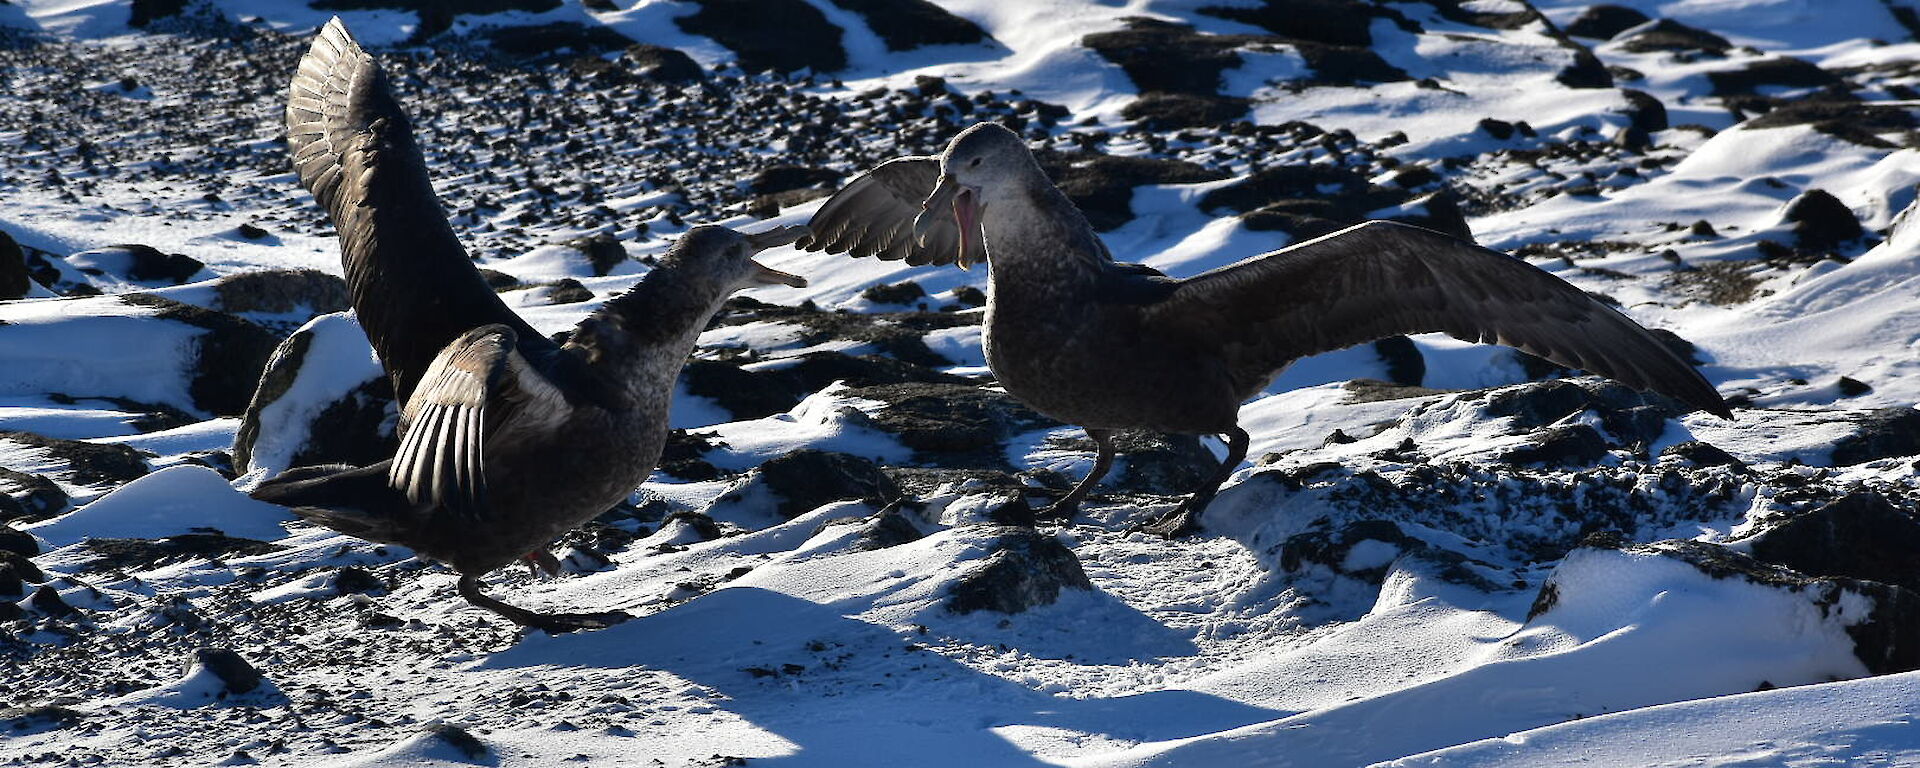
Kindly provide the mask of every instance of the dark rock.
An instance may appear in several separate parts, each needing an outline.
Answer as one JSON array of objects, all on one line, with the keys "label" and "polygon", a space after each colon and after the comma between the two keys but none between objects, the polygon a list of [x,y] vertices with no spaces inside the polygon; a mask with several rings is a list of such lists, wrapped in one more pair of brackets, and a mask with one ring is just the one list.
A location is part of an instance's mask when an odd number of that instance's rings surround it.
[{"label": "dark rock", "polygon": [[874,33],[879,36],[889,51],[907,51],[930,45],[963,45],[992,41],[991,37],[972,21],[957,16],[926,0],[830,0],[834,5],[859,14]]},{"label": "dark rock", "polygon": [[15,569],[11,562],[0,562],[0,606],[6,606],[0,609],[0,622],[10,621],[19,617],[19,608],[14,602],[26,594],[26,581]]},{"label": "dark rock", "polygon": [[1510,450],[1499,457],[1501,461],[1517,464],[1589,465],[1607,455],[1607,441],[1592,427],[1585,424],[1555,425],[1547,428],[1538,443]]},{"label": "dark rock", "polygon": [[347,10],[386,9],[416,12],[420,23],[407,43],[418,44],[447,30],[457,14],[487,15],[511,11],[521,11],[534,14],[550,11],[561,6],[561,0],[309,0],[309,5],[316,10]]},{"label": "dark rock", "polygon": [[388,588],[386,581],[359,567],[345,567],[336,571],[330,584],[338,595],[354,594],[384,594]]},{"label": "dark rock", "polygon": [[692,433],[684,429],[676,429],[670,431],[658,465],[658,470],[680,479],[696,482],[717,479],[724,473],[704,458],[705,453],[721,445],[706,435]]},{"label": "dark rock", "polygon": [[634,75],[660,82],[671,83],[685,83],[704,79],[705,73],[696,61],[678,49],[648,44],[638,44],[626,47],[619,59]]},{"label": "dark rock", "polygon": [[483,742],[463,728],[444,722],[434,722],[422,727],[422,732],[451,746],[470,760],[476,762],[486,760],[492,755],[491,751]]},{"label": "dark rock", "polygon": [[[1115,449],[1120,458],[1119,471],[1109,477],[1108,482],[1116,489],[1171,495],[1189,493],[1217,469],[1220,461],[1193,435],[1155,433],[1142,430],[1126,430],[1114,435]],[[1086,450],[1091,450],[1095,447],[1089,439],[1083,443]]]},{"label": "dark rock", "polygon": [[1408,74],[1387,62],[1371,49],[1364,47],[1327,45],[1309,42],[1295,42],[1294,46],[1314,75],[1302,85],[1351,86],[1376,83],[1400,82],[1412,79]]},{"label": "dark rock", "polygon": [[249,240],[258,240],[269,237],[272,234],[267,230],[250,222],[244,222],[236,227],[236,233]]},{"label": "dark rock", "polygon": [[69,466],[72,482],[87,485],[120,485],[148,474],[149,469],[141,453],[126,445],[49,438],[32,433],[0,430],[0,439],[40,449]]},{"label": "dark rock", "polygon": [[1784,220],[1795,224],[1793,229],[1799,246],[1813,250],[1830,250],[1845,242],[1859,239],[1864,233],[1862,227],[1850,208],[1826,191],[1815,188],[1804,191],[1790,202],[1783,215]]},{"label": "dark rock", "polygon": [[81,712],[61,706],[42,705],[38,706],[10,707],[0,710],[0,726],[10,731],[37,731],[64,728],[78,723],[87,716]]},{"label": "dark rock", "polygon": [[1373,348],[1385,365],[1387,377],[1390,382],[1403,386],[1419,386],[1424,382],[1425,368],[1424,358],[1415,344],[1408,337],[1401,335],[1373,341]]},{"label": "dark rock", "polygon": [[1242,117],[1248,112],[1249,102],[1244,98],[1219,96],[1151,92],[1143,94],[1123,108],[1121,117],[1137,122],[1143,130],[1162,131],[1184,128],[1220,126]]},{"label": "dark rock", "polygon": [[633,44],[631,39],[605,26],[591,26],[573,22],[558,21],[537,25],[515,25],[495,27],[486,30],[481,34],[497,52],[513,57],[531,61],[544,61],[567,57],[596,57],[609,52],[621,50]]},{"label": "dark rock", "polygon": [[1715,95],[1723,96],[1755,93],[1760,86],[1820,88],[1845,85],[1845,81],[1836,74],[1829,72],[1810,62],[1789,56],[1779,56],[1751,63],[1739,70],[1707,72],[1707,76]]},{"label": "dark rock", "polygon": [[1631,126],[1649,133],[1669,129],[1668,115],[1663,103],[1653,96],[1643,91],[1631,89],[1622,89],[1621,93],[1628,103],[1628,108],[1625,113],[1629,118]]},{"label": "dark rock", "polygon": [[389,378],[375,374],[344,395],[320,408],[316,415],[304,423],[268,423],[263,421],[267,408],[284,397],[309,363],[306,356],[313,340],[313,331],[302,329],[280,344],[260,377],[259,384],[242,418],[231,454],[235,468],[243,473],[253,467],[260,438],[269,431],[279,437],[299,433],[306,437],[287,461],[287,466],[307,466],[327,464],[368,465],[392,456],[398,447],[393,415],[398,411]]},{"label": "dark rock", "polygon": [[[1312,563],[1322,566],[1336,573],[1376,585],[1383,582],[1393,561],[1401,553],[1426,547],[1426,543],[1406,535],[1396,523],[1385,520],[1360,520],[1348,524],[1337,530],[1312,530],[1289,537],[1280,547],[1280,564],[1285,571],[1298,572]],[[1350,568],[1349,556],[1355,547],[1366,541],[1376,541],[1392,546],[1396,551],[1394,555],[1379,562],[1370,562]]]},{"label": "dark rock", "polygon": [[33,285],[23,249],[5,231],[0,231],[0,300],[6,300],[22,298],[27,294]]},{"label": "dark rock", "polygon": [[179,15],[186,8],[187,0],[132,0],[130,16],[128,20],[129,27],[143,28],[157,20]]},{"label": "dark rock", "polygon": [[577,280],[570,278],[562,278],[550,285],[548,293],[548,304],[555,305],[577,303],[592,300],[595,296],[592,290],[587,288]]},{"label": "dark rock", "polygon": [[867,551],[888,548],[920,539],[925,535],[919,529],[904,513],[898,505],[890,505],[866,524],[853,546],[856,550]]},{"label": "dark rock", "polygon": [[[1864,598],[1873,605],[1870,614],[1845,628],[1855,644],[1854,653],[1872,674],[1890,674],[1920,668],[1920,595],[1902,586],[1847,577],[1812,576],[1743,554],[1725,546],[1692,540],[1670,540],[1630,546],[1618,540],[1590,539],[1582,543],[1582,549],[1614,549],[1641,556],[1659,557],[1685,563],[1714,579],[1738,579],[1803,597],[1826,614],[1837,608],[1849,593]],[[1571,586],[1550,576],[1529,620],[1552,609]],[[1556,569],[1556,574],[1582,554],[1577,549]],[[1554,599],[1548,599],[1547,587],[1552,587]]]},{"label": "dark rock", "polygon": [[1015,493],[1006,497],[1005,501],[986,512],[986,519],[994,525],[1033,528],[1038,524],[1036,512],[1022,494]]},{"label": "dark rock", "polygon": [[41,583],[47,581],[45,574],[28,556],[17,552],[6,550],[0,550],[0,567],[4,567],[14,576],[21,581],[29,583]]},{"label": "dark rock", "polygon": [[1650,20],[1647,16],[1635,9],[1616,5],[1600,4],[1590,6],[1565,27],[1565,32],[1573,36],[1605,40],[1613,38],[1621,32]]},{"label": "dark rock", "polygon": [[1636,31],[1621,42],[1625,50],[1636,53],[1647,53],[1661,51],[1690,51],[1723,55],[1733,46],[1726,39],[1707,31],[1688,26],[1664,17]]},{"label": "dark rock", "polygon": [[1758,533],[1739,540],[1756,558],[1813,576],[1858,578],[1920,590],[1920,535],[1920,522],[1911,510],[1896,507],[1879,494],[1861,491],[1775,524],[1763,525]]},{"label": "dark rock", "polygon": [[521,284],[519,279],[509,274],[488,268],[481,268],[479,271],[489,288],[499,291],[516,287]]},{"label": "dark rock", "polygon": [[993,553],[985,557],[985,564],[972,570],[950,586],[946,607],[953,613],[966,614],[982,610],[1013,614],[1055,602],[1064,588],[1091,590],[1092,585],[1072,551],[1053,537],[1041,534],[1029,528],[1005,527],[991,530],[998,537],[992,544]]},{"label": "dark rock", "polygon": [[662,529],[676,522],[683,523],[691,529],[704,541],[708,541],[724,537],[724,532],[713,518],[703,513],[689,510],[679,510],[667,515],[661,522]]},{"label": "dark rock", "polygon": [[1615,83],[1612,71],[1596,56],[1582,45],[1573,49],[1573,61],[1554,75],[1556,82],[1571,88],[1583,88],[1592,89],[1613,87]]},{"label": "dark rock", "polygon": [[1640,392],[1613,381],[1594,378],[1583,378],[1575,380],[1551,380],[1497,390],[1488,396],[1484,408],[1488,415],[1498,417],[1515,416],[1514,426],[1523,429],[1535,429],[1552,424],[1568,416],[1588,410],[1596,412],[1609,432],[1619,435],[1646,436],[1633,425],[1641,420],[1639,408],[1652,406],[1667,419],[1687,412],[1685,406],[1658,394]]},{"label": "dark rock", "polygon": [[837,381],[856,387],[909,383],[965,384],[969,380],[884,356],[850,356],[834,350],[805,354],[786,367],[755,372],[744,370],[733,364],[707,360],[693,360],[682,370],[682,381],[690,394],[711,399],[738,419],[758,418],[787,411],[806,397]]},{"label": "dark rock", "polygon": [[1400,206],[1400,211],[1390,216],[1389,220],[1410,224],[1439,232],[1470,242],[1475,240],[1459,203],[1459,196],[1450,189],[1443,188],[1435,192],[1408,200]]},{"label": "dark rock", "polygon": [[[1432,396],[1445,393],[1451,390],[1429,388],[1415,385],[1406,385],[1372,379],[1360,378],[1343,382],[1342,387],[1348,394],[1343,403],[1361,403],[1385,401]],[[1338,442],[1353,442],[1352,437]]]},{"label": "dark rock", "polygon": [[349,296],[345,281],[339,277],[311,269],[251,271],[224,276],[215,283],[216,302],[221,311],[232,313],[289,313],[298,310],[310,315],[344,311],[349,308]]},{"label": "dark rock", "polygon": [[155,540],[128,538],[86,538],[82,544],[93,556],[92,567],[104,569],[109,568],[128,571],[147,569],[160,565],[189,560],[258,555],[282,550],[281,546],[261,541],[227,536],[216,533],[188,533]]},{"label": "dark rock", "polygon": [[1865,383],[1847,376],[1841,376],[1837,379],[1836,386],[1840,394],[1844,397],[1858,397],[1872,392],[1873,388]]},{"label": "dark rock", "polygon": [[869,287],[860,294],[862,298],[877,304],[908,305],[926,297],[928,293],[917,283],[910,280],[894,284],[880,284]]},{"label": "dark rock", "polygon": [[1371,26],[1375,18],[1391,18],[1405,21],[1403,16],[1382,6],[1356,0],[1268,0],[1256,7],[1230,7],[1212,6],[1202,7],[1198,12],[1260,27],[1288,40],[1301,40],[1339,46],[1368,47],[1372,45]]},{"label": "dark rock", "polygon": [[1184,161],[1141,157],[1126,157],[1084,152],[1068,153],[1041,151],[1036,154],[1036,159],[1055,184],[1080,208],[1097,231],[1110,231],[1134,219],[1131,202],[1134,187],[1150,184],[1183,184],[1227,179],[1228,173]]},{"label": "dark rock", "polygon": [[1908,110],[1874,105],[1850,100],[1800,100],[1777,105],[1764,114],[1747,120],[1742,126],[1747,129],[1775,128],[1796,125],[1810,125],[1823,133],[1847,140],[1862,146],[1892,150],[1899,146],[1880,137],[1881,134],[1902,132],[1920,126],[1920,122]]},{"label": "dark rock", "polygon": [[65,618],[78,615],[79,611],[66,602],[51,584],[43,584],[35,590],[29,600],[31,607],[43,614],[58,618]]},{"label": "dark rock", "polygon": [[609,234],[602,232],[586,237],[576,238],[567,242],[566,245],[586,255],[595,276],[606,276],[616,266],[629,260],[624,248],[616,238]]},{"label": "dark rock", "polygon": [[1405,189],[1372,185],[1367,177],[1351,169],[1327,165],[1283,165],[1262,170],[1239,182],[1210,191],[1200,201],[1200,208],[1213,214],[1222,209],[1238,212],[1249,229],[1286,231],[1298,240],[1324,235],[1366,220],[1371,212],[1407,202],[1410,196]]},{"label": "dark rock", "polygon": [[268,330],[238,317],[197,307],[150,294],[123,294],[120,299],[130,305],[156,308],[153,317],[187,324],[205,330],[195,340],[189,392],[195,407],[218,416],[243,414],[269,358],[281,340]]},{"label": "dark rock", "polygon": [[39,546],[37,541],[32,535],[16,529],[9,525],[0,524],[0,552],[9,553],[24,557],[31,557],[39,554]]},{"label": "dark rock", "polygon": [[1015,434],[1053,425],[1052,421],[1032,411],[1008,394],[971,385],[911,382],[849,389],[848,396],[888,403],[887,407],[871,420],[874,427],[894,435],[925,463],[959,467],[1008,468],[1003,442]]},{"label": "dark rock", "polygon": [[1673,272],[1664,280],[1668,285],[1680,289],[1683,293],[1711,304],[1725,306],[1748,302],[1757,297],[1761,281],[1752,272],[1754,266],[1752,262],[1717,261],[1691,266]]},{"label": "dark rock", "polygon": [[1725,466],[1744,468],[1746,464],[1720,448],[1698,440],[1691,440],[1675,444],[1664,449],[1661,454],[1662,459],[1669,456],[1686,461],[1696,467]]},{"label": "dark rock", "polygon": [[981,289],[973,286],[960,286],[952,291],[956,301],[968,307],[981,307],[987,303],[987,297]]},{"label": "dark rock", "polygon": [[682,32],[711,38],[735,52],[742,69],[753,72],[771,69],[784,73],[808,68],[817,73],[836,71],[846,67],[846,55],[841,42],[842,30],[830,22],[818,9],[802,0],[694,0],[700,8],[695,14],[673,18]]},{"label": "dark rock", "polygon": [[224,683],[225,693],[238,695],[247,693],[258,688],[263,680],[262,673],[231,649],[208,647],[196,650],[196,662]]},{"label": "dark rock", "polygon": [[1920,411],[1906,407],[1891,407],[1874,410],[1856,419],[1858,427],[1854,433],[1835,442],[1832,453],[1832,460],[1835,466],[1847,466],[1884,458],[1920,455]]},{"label": "dark rock", "polygon": [[748,190],[756,194],[769,194],[810,187],[833,184],[843,177],[842,173],[829,168],[788,165],[777,165],[760,170],[747,183]]},{"label": "dark rock", "polygon": [[1492,118],[1482,118],[1478,124],[1478,129],[1496,139],[1505,140],[1512,137],[1515,131],[1512,123]]},{"label": "dark rock", "polygon": [[[106,273],[110,270],[119,277],[141,284],[176,285],[186,283],[205,268],[201,262],[185,255],[164,253],[150,246],[139,244],[121,244],[75,254],[68,259],[80,263],[82,272],[97,275]],[[89,263],[100,264],[96,267],[84,265]]]},{"label": "dark rock", "polygon": [[780,498],[777,510],[784,517],[793,518],[832,502],[846,500],[862,500],[878,506],[897,500],[902,495],[891,479],[871,460],[848,454],[810,449],[802,449],[776,457],[762,464],[757,472],[768,488]]},{"label": "dark rock", "polygon": [[22,520],[27,521],[36,521],[49,518],[67,510],[70,505],[70,498],[57,483],[43,476],[21,472],[0,466],[0,521]]},{"label": "dark rock", "polygon": [[1221,71],[1242,66],[1243,60],[1234,50],[1258,38],[1250,36],[1204,34],[1186,25],[1154,19],[1131,17],[1124,20],[1127,26],[1120,30],[1091,34],[1082,39],[1081,44],[1120,67],[1142,94],[1156,93],[1207,96],[1217,95],[1223,84]]}]

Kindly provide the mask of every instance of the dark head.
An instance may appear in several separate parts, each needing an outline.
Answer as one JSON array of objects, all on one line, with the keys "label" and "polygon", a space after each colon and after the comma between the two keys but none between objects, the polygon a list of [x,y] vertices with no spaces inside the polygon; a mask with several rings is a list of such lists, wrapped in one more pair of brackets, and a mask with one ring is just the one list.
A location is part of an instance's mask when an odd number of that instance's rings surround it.
[{"label": "dark head", "polygon": [[675,242],[661,258],[657,269],[671,272],[681,279],[694,280],[720,288],[723,295],[754,286],[776,284],[804,288],[808,283],[804,278],[767,267],[754,260],[753,256],[763,250],[792,243],[809,234],[805,225],[788,226],[754,234],[741,234],[727,227],[704,225],[690,229]]},{"label": "dark head", "polygon": [[[923,204],[923,210],[914,223],[915,237],[922,240],[939,216],[953,215],[963,240],[961,252],[966,252],[965,239],[973,237],[986,210],[999,196],[1018,189],[1040,172],[1029,148],[1018,134],[998,124],[979,123],[963,131],[954,138],[940,157],[941,176],[937,186]],[[970,265],[962,260],[962,268]]]}]

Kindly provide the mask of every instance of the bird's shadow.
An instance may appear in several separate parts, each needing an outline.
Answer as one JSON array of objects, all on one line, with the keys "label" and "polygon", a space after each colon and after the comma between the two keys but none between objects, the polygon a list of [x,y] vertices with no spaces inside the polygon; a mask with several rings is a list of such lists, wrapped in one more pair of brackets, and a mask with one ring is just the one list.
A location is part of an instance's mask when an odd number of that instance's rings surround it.
[{"label": "bird's shadow", "polygon": [[[1066,732],[1066,737],[1122,744],[1187,738],[1291,715],[1188,690],[1162,690],[1121,696],[1078,699],[1055,696],[973,668],[918,646],[913,635],[842,615],[837,609],[759,587],[721,589],[672,609],[600,631],[556,637],[533,637],[480,663],[482,668],[523,669],[551,666],[617,669],[640,667],[665,671],[725,696],[723,708],[793,745],[791,754],[755,758],[755,765],[1047,765],[995,729],[1009,727]],[[1103,630],[1089,645],[1106,642],[1110,633]],[[1075,671],[1047,665],[1066,677]]]}]

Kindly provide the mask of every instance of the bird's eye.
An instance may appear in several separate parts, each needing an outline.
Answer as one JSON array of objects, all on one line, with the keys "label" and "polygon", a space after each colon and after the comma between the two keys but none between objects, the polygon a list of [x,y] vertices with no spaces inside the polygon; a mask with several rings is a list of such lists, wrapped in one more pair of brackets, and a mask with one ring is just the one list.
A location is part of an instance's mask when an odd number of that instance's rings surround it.
[{"label": "bird's eye", "polygon": [[983,159],[979,157],[975,157],[968,163],[969,167],[978,167]]}]

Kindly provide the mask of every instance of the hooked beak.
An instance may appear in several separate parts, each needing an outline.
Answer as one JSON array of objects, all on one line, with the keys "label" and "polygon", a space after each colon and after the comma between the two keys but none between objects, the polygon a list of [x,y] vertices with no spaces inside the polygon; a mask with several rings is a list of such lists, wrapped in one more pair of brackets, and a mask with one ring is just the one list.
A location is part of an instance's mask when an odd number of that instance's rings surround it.
[{"label": "hooked beak", "polygon": [[[748,245],[757,252],[772,248],[791,244],[810,235],[810,229],[804,225],[791,225],[760,233],[744,235]],[[808,286],[808,281],[803,277],[771,268],[756,261],[753,265],[752,279],[758,284],[779,284],[798,288]]]},{"label": "hooked beak", "polygon": [[932,230],[950,213],[959,235],[955,260],[962,269],[968,269],[976,260],[968,258],[970,242],[978,235],[980,215],[983,208],[979,201],[977,189],[956,182],[949,176],[943,174],[931,195],[924,201],[921,212],[913,221],[913,235],[915,243],[924,247]]}]

